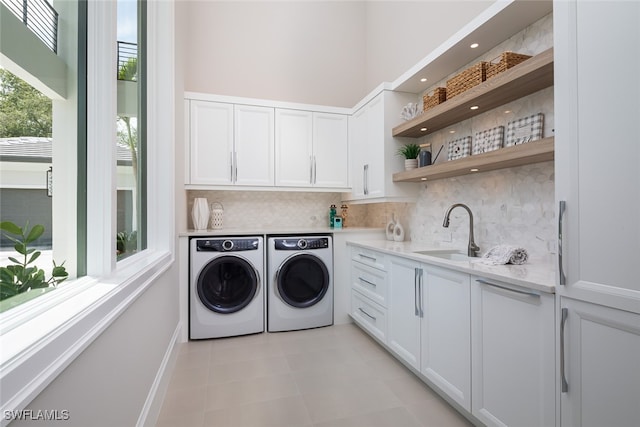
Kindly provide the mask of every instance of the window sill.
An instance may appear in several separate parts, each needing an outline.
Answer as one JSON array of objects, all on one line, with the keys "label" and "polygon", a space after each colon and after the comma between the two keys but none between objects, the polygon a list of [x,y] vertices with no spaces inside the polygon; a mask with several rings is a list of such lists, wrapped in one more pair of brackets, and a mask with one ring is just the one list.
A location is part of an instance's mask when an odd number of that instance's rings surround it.
[{"label": "window sill", "polygon": [[[0,336],[0,382],[3,396],[1,412],[23,409],[39,393],[114,321],[152,284],[155,278],[171,266],[174,256],[169,252],[144,251],[140,256],[123,261],[112,277],[101,279],[82,278],[69,286],[51,293],[52,298],[42,302],[48,308],[28,318],[24,309],[11,321],[16,323]],[[0,425],[5,426],[9,421],[2,419]],[[22,323],[17,323],[22,318]]]}]

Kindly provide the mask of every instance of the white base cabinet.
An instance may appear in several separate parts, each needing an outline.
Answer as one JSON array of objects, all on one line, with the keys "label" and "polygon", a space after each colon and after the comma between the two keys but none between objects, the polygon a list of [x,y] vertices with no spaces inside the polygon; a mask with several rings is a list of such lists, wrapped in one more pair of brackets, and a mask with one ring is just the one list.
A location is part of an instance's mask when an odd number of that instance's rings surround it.
[{"label": "white base cabinet", "polygon": [[530,426],[549,427],[555,425],[555,338],[554,319],[555,299],[552,294],[541,293],[492,280],[477,278],[472,287],[472,381],[473,387],[472,414],[488,426],[512,426],[523,427]]},{"label": "white base cabinet", "polygon": [[389,281],[388,290],[389,295],[388,304],[388,344],[390,348],[399,357],[416,370],[420,370],[420,325],[421,321],[420,296],[420,283],[422,271],[420,263],[400,257],[389,257],[388,277]]},{"label": "white base cabinet", "polygon": [[421,373],[446,393],[466,410],[471,411],[471,368],[470,275],[446,269],[423,265],[422,301],[423,313],[421,328]]},{"label": "white base cabinet", "polygon": [[563,327],[561,331],[561,345],[560,376],[565,380],[561,396],[561,426],[591,426],[632,427],[640,425],[640,315],[630,312],[563,297],[561,301],[561,314],[564,318]]},{"label": "white base cabinet", "polygon": [[[488,426],[553,427],[558,423],[556,385],[558,384],[555,310],[556,300],[554,295],[421,262],[408,258],[354,246],[351,253],[352,319],[374,337],[418,376],[469,417]],[[640,394],[637,384],[640,377],[640,370],[635,369],[626,384],[620,376],[614,376],[613,382],[606,383],[601,373],[607,370],[596,365],[608,361],[630,371],[637,367],[640,359],[640,319],[629,314],[620,320],[627,333],[602,338],[594,331],[582,340],[597,348],[598,340],[613,349],[600,352],[602,359],[587,359],[590,380],[588,393],[579,388],[576,393],[595,397],[598,382],[609,385],[621,384],[621,390],[607,392],[618,401],[606,409],[612,411],[626,405],[637,412],[640,405],[627,404]],[[613,424],[584,423],[584,418],[577,417],[563,425],[617,425]],[[571,343],[570,360],[574,359],[581,344]],[[576,365],[571,369],[584,371],[584,367]],[[589,401],[589,409],[597,403]],[[623,420],[612,416],[611,420]],[[582,387],[577,382],[573,387]]]}]

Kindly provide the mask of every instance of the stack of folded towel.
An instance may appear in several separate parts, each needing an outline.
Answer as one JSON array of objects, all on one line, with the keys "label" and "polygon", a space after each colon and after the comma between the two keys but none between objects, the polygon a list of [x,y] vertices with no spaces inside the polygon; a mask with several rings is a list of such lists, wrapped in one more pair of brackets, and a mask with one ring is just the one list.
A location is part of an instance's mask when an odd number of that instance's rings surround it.
[{"label": "stack of folded towel", "polygon": [[514,264],[518,265],[526,263],[528,259],[528,254],[525,248],[508,245],[497,245],[488,250],[478,262],[485,264],[493,265]]}]

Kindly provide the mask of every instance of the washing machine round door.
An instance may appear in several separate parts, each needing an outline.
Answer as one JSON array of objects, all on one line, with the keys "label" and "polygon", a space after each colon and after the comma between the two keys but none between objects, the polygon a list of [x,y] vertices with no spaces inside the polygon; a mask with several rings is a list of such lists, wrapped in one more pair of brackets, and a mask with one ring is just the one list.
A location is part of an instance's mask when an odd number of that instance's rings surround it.
[{"label": "washing machine round door", "polygon": [[257,294],[260,284],[259,276],[256,270],[249,262],[242,258],[234,256],[221,256],[210,261],[200,272],[197,281],[197,293],[200,300],[205,306],[216,313],[227,314],[234,313],[246,307]]},{"label": "washing machine round door", "polygon": [[283,301],[291,306],[298,308],[303,308],[310,307],[322,300],[329,287],[329,272],[324,262],[315,256],[304,253],[294,255],[286,259],[280,267],[276,275],[276,281],[278,293],[280,297]]}]

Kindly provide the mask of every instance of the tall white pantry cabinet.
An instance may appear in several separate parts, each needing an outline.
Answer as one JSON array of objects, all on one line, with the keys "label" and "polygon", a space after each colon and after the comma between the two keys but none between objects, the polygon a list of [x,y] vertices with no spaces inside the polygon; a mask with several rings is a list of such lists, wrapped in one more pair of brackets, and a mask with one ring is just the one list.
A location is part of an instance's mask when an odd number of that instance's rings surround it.
[{"label": "tall white pantry cabinet", "polygon": [[558,360],[559,419],[562,426],[640,426],[640,280],[637,267],[640,257],[640,78],[640,1],[597,2],[582,0],[554,1],[555,93],[555,140],[556,196],[558,207],[558,276],[557,280]]}]

